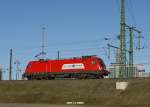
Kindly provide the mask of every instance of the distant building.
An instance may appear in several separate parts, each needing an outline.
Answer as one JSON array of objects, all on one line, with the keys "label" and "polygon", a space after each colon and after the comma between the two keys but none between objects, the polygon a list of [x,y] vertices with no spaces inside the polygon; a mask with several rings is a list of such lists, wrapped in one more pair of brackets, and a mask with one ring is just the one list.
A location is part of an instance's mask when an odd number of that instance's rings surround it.
[{"label": "distant building", "polygon": [[[138,64],[134,64],[133,67],[133,73],[132,77],[150,77],[150,73],[145,72],[144,65]],[[120,68],[119,64],[112,64],[106,68],[112,73],[109,74],[109,78],[119,78],[119,68]],[[129,71],[128,73],[129,66],[126,66],[127,74],[128,75],[129,75]]]},{"label": "distant building", "polygon": [[[133,64],[133,68],[132,69],[130,65],[130,68],[128,64],[126,66],[126,70],[125,74],[127,78],[130,77],[150,77],[150,73],[145,72],[144,65],[140,64]],[[118,48],[116,52],[116,56],[115,59],[116,57],[115,63],[113,63],[106,68],[112,73],[109,74],[109,78],[119,78],[120,76],[120,51]]]},{"label": "distant building", "polygon": [[119,78],[119,66],[114,64],[109,66],[106,68],[110,71],[109,78]]}]

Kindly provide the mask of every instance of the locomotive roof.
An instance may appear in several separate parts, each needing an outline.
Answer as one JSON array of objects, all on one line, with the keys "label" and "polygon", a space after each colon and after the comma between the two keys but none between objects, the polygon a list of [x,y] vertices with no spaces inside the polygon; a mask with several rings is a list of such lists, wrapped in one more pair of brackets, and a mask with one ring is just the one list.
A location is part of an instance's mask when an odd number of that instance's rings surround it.
[{"label": "locomotive roof", "polygon": [[89,58],[87,59],[92,58],[97,58],[102,59],[95,55],[88,55],[90,56],[86,56],[76,57],[69,58],[59,59],[41,59],[33,61],[30,62],[35,62],[39,61],[43,62],[41,61],[49,61],[62,60],[68,60],[81,59],[85,59]]}]

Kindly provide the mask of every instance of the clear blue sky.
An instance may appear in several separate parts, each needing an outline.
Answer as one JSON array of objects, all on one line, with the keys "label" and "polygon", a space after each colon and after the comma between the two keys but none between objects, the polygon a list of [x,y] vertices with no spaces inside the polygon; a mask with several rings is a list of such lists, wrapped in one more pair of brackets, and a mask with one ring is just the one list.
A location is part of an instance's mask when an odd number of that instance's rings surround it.
[{"label": "clear blue sky", "polygon": [[[35,59],[34,56],[40,52],[42,30],[41,29],[43,26],[46,27],[45,36],[45,41],[46,47],[47,57],[51,59],[56,58],[57,54],[55,53],[60,49],[60,56],[64,58],[78,56],[95,54],[103,58],[106,64],[109,65],[109,63],[114,61],[115,50],[113,48],[111,51],[111,59],[108,59],[106,53],[102,47],[106,47],[107,42],[103,39],[106,37],[111,38],[110,42],[114,45],[118,45],[117,35],[119,34],[119,23],[120,19],[119,10],[119,0],[0,0],[0,47],[1,51],[0,56],[0,63],[5,71],[9,65],[9,49],[12,48],[13,50],[13,60],[19,60],[21,63],[21,68],[24,69],[28,61]],[[149,7],[150,1],[148,0],[126,0],[126,20],[127,24],[137,26],[142,32],[142,36],[146,37],[142,41],[142,45],[149,46],[150,38],[150,29],[149,25],[150,13],[149,15],[150,5]],[[144,50],[138,51],[135,52],[135,63],[145,63],[146,68],[150,71],[149,67],[150,63],[149,47],[145,47]],[[135,48],[137,44],[137,39],[135,41]],[[13,71],[17,68],[13,65]]]}]

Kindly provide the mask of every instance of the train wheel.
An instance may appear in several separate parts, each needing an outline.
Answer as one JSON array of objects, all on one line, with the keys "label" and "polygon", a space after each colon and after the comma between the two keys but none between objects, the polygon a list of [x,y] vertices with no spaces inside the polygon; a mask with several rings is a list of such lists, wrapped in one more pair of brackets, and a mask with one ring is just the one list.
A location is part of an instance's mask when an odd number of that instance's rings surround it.
[{"label": "train wheel", "polygon": [[27,77],[28,80],[32,80],[32,78],[31,77]]}]

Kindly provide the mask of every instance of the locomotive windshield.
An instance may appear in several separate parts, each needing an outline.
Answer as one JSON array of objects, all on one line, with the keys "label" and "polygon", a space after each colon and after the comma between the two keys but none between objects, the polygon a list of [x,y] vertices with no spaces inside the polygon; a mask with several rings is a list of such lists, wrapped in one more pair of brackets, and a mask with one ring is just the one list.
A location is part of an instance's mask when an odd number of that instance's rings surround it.
[{"label": "locomotive windshield", "polygon": [[99,62],[101,66],[105,69],[106,69],[106,66],[101,58],[100,60],[99,58]]}]

